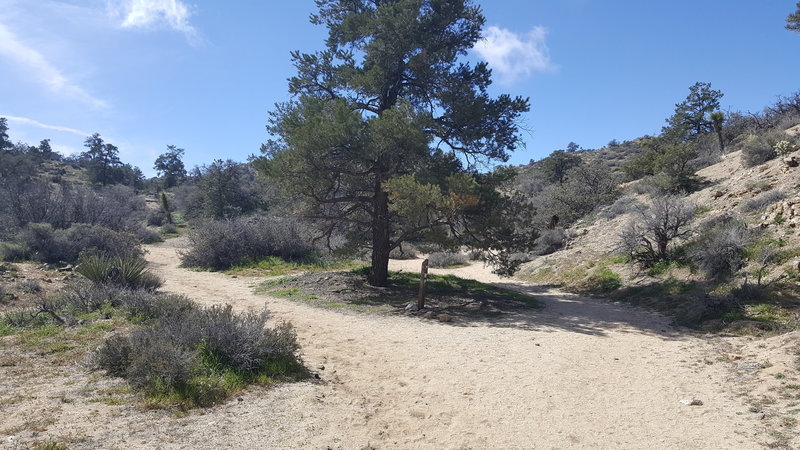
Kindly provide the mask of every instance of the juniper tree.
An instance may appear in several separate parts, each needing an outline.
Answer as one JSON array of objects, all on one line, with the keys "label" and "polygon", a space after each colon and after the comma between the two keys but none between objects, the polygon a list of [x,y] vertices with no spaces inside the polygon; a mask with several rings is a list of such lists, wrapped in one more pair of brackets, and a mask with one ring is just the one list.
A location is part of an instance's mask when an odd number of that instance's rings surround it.
[{"label": "juniper tree", "polygon": [[523,207],[496,189],[507,177],[507,173],[481,174],[478,169],[493,161],[505,161],[521,143],[516,120],[529,109],[528,99],[503,95],[493,98],[487,92],[492,76],[486,63],[471,64],[461,60],[479,39],[485,20],[480,9],[468,0],[317,0],[318,12],[311,16],[311,22],[329,29],[324,50],[309,54],[296,51],[290,55],[298,73],[289,80],[290,101],[275,106],[268,128],[273,138],[262,147],[263,157],[257,164],[266,173],[306,200],[306,214],[320,223],[325,237],[339,231],[371,251],[370,284],[383,285],[387,281],[389,252],[405,240],[431,235],[487,250],[489,258],[501,269],[512,270],[511,259],[497,249],[525,246],[532,236],[517,233],[513,223],[522,218]]}]

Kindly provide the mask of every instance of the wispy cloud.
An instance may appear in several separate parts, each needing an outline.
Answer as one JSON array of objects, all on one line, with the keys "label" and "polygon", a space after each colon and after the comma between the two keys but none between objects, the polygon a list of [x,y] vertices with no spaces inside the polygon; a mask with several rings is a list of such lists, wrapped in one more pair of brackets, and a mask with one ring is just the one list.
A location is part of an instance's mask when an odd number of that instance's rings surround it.
[{"label": "wispy cloud", "polygon": [[546,29],[540,26],[535,27],[529,32],[525,34],[515,33],[507,29],[494,26],[489,26],[486,31],[484,38],[477,42],[473,49],[486,61],[496,74],[500,75],[500,81],[506,83],[512,83],[523,77],[539,72],[553,71],[556,66],[551,62],[548,48],[546,44]]},{"label": "wispy cloud", "polygon": [[9,122],[33,126],[44,129],[70,133],[78,136],[85,137],[91,134],[77,129],[63,126],[45,124],[36,120],[30,118],[24,117],[0,114],[0,117],[6,118]]},{"label": "wispy cloud", "polygon": [[53,65],[37,50],[21,41],[14,33],[5,26],[0,23],[0,56],[5,57],[13,64],[23,68],[42,84],[52,92],[62,94],[81,101],[99,109],[109,107],[105,101],[95,98],[82,88],[72,82],[57,68]]},{"label": "wispy cloud", "polygon": [[190,6],[180,0],[110,0],[108,5],[109,12],[119,20],[119,25],[124,28],[149,28],[161,26],[165,26],[179,32],[183,33],[189,42],[194,45],[200,44],[202,39],[199,33],[191,24],[189,19],[192,14]]}]

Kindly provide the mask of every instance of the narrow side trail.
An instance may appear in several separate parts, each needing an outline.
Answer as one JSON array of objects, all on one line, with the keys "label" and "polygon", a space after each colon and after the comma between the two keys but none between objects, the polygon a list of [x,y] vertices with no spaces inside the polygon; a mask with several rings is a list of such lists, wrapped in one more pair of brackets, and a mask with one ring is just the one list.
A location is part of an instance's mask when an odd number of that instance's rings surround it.
[{"label": "narrow side trail", "polygon": [[[294,383],[249,393],[225,405],[166,424],[173,445],[190,447],[311,448],[505,448],[631,448],[654,449],[681,448],[736,449],[759,448],[753,416],[742,413],[747,409],[725,389],[725,365],[706,363],[717,356],[714,344],[670,326],[665,317],[606,302],[499,279],[479,265],[445,272],[528,291],[544,302],[545,307],[494,322],[442,323],[411,317],[360,314],[316,308],[288,300],[254,294],[253,286],[259,279],[180,269],[176,241],[148,247],[150,266],[166,279],[165,290],[186,295],[204,305],[228,303],[239,309],[267,307],[275,320],[291,321],[296,326],[305,362],[320,373],[321,382]],[[417,270],[419,262],[393,262],[394,269]],[[702,406],[686,406],[681,399],[702,399]],[[133,439],[128,444],[154,444]]]}]

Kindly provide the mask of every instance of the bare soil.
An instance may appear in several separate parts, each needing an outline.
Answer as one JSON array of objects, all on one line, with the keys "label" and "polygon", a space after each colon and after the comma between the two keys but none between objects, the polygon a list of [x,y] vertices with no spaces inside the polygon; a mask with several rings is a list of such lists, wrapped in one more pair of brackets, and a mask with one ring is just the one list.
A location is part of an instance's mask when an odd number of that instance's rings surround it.
[{"label": "bare soil", "polygon": [[[0,447],[25,448],[44,442],[64,442],[71,448],[445,448],[686,448],[741,449],[793,445],[797,441],[792,423],[792,381],[796,376],[795,340],[699,336],[672,326],[667,318],[647,311],[496,277],[479,264],[459,269],[431,271],[493,283],[534,295],[545,307],[521,309],[494,317],[461,317],[448,324],[400,314],[360,313],[347,308],[324,308],[292,299],[254,293],[262,279],[180,269],[178,255],[181,239],[147,247],[152,268],[166,279],[165,290],[187,295],[203,305],[229,303],[240,309],[268,307],[275,321],[291,321],[296,327],[306,364],[320,375],[320,380],[251,389],[219,407],[189,411],[149,410],[134,401],[121,382],[87,372],[83,365],[57,361],[54,355],[34,355],[9,344],[13,335],[0,340]],[[392,261],[393,270],[418,270],[419,261]],[[784,396],[771,404],[755,406],[756,399]],[[764,392],[750,395],[757,384]]]}]

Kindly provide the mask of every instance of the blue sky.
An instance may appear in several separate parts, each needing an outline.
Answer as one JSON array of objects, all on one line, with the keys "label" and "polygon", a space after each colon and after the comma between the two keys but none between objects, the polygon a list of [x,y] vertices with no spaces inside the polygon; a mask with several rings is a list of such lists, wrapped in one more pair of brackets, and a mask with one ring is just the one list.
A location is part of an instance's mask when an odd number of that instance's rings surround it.
[{"label": "blue sky", "polygon": [[[153,175],[152,162],[170,143],[186,149],[186,166],[207,163],[216,158],[247,159],[267,138],[265,123],[274,103],[288,99],[286,79],[294,73],[288,58],[291,50],[313,51],[321,48],[326,30],[307,21],[315,7],[313,1],[112,0],[0,0],[0,116],[8,117],[12,138],[33,144],[46,137],[62,153],[80,152],[86,135],[96,132],[119,147],[122,159]],[[784,30],[785,18],[795,7],[795,0],[754,0],[649,2],[629,0],[486,0],[480,1],[487,19],[486,38],[469,56],[472,61],[487,60],[494,71],[493,91],[531,97],[532,112],[524,118],[526,147],[518,150],[510,161],[518,164],[543,157],[573,140],[585,148],[603,147],[610,139],[623,140],[657,132],[694,82],[703,81],[724,92],[723,109],[758,111],[778,95],[800,91],[800,34]]]}]

